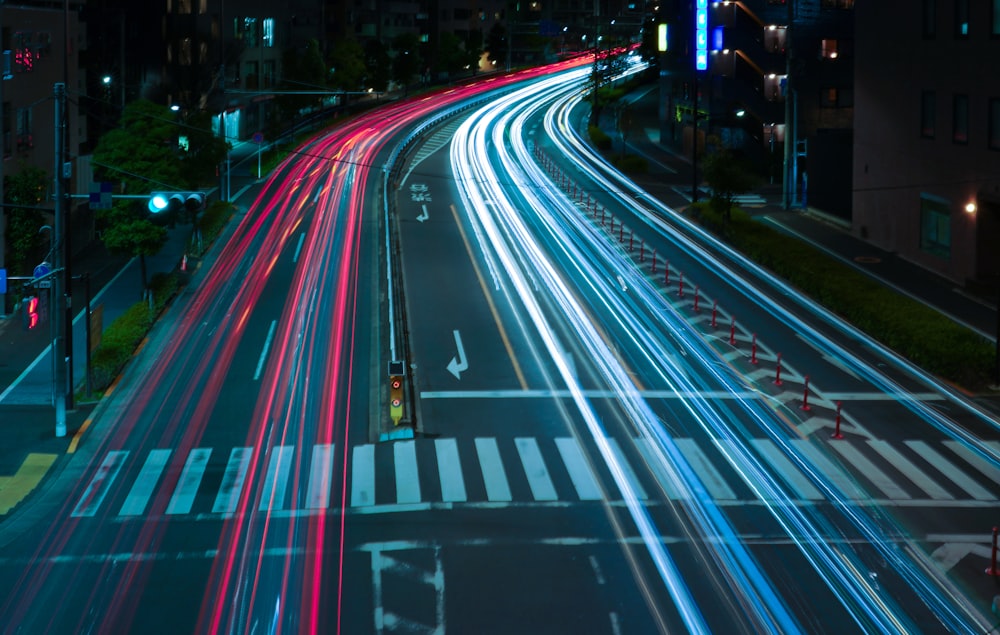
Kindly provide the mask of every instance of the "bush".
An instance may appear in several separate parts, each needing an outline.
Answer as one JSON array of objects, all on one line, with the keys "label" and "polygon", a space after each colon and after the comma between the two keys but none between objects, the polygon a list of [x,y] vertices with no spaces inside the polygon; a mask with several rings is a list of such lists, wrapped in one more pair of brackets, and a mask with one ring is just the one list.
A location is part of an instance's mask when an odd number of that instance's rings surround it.
[{"label": "bush", "polygon": [[228,222],[232,215],[234,208],[231,203],[223,201],[214,201],[206,210],[202,215],[198,222],[198,228],[201,232],[205,251],[218,236]]},{"label": "bush", "polygon": [[636,155],[625,155],[627,156],[612,158],[613,165],[622,172],[630,174],[644,174],[648,172],[648,161],[643,157]]},{"label": "bush", "polygon": [[877,340],[929,372],[972,390],[982,389],[991,383],[994,348],[989,341],[919,302],[885,287],[862,273],[796,239],[755,221],[741,210],[734,208],[731,220],[727,224],[710,204],[699,203],[692,206],[693,218],[708,230],[725,238],[732,246]]},{"label": "bush", "polygon": [[597,126],[589,126],[588,130],[592,143],[600,150],[606,152],[610,151],[612,148],[612,139],[602,130]]}]

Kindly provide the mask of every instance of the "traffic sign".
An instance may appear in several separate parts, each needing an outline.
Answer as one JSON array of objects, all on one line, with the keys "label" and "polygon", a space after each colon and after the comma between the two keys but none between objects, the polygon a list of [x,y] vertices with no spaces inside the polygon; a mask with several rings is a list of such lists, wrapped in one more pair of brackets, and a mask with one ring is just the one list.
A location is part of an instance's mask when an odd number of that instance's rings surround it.
[{"label": "traffic sign", "polygon": [[[51,271],[51,264],[47,262],[42,262],[33,269],[33,278],[36,279],[46,277]],[[47,278],[37,283],[38,288],[51,288],[51,278]]]},{"label": "traffic sign", "polygon": [[255,143],[259,144],[263,143],[264,139],[264,136],[262,132],[255,132],[252,136],[252,141]]},{"label": "traffic sign", "polygon": [[112,209],[112,191],[113,187],[111,182],[91,182],[89,189],[89,207],[93,210],[108,210]]}]

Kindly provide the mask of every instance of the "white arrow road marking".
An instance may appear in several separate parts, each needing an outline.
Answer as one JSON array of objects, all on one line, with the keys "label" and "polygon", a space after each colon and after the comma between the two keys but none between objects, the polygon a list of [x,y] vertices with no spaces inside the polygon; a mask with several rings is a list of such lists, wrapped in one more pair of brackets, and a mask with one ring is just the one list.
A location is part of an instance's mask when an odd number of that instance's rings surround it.
[{"label": "white arrow road marking", "polygon": [[968,555],[974,555],[984,559],[988,563],[991,556],[991,546],[973,543],[953,542],[942,545],[933,551],[931,557],[944,571],[948,571]]},{"label": "white arrow road marking", "polygon": [[457,357],[452,358],[447,367],[448,371],[452,373],[456,378],[460,380],[460,373],[468,369],[469,365],[465,355],[463,344],[458,330],[454,330],[453,333],[457,350]]},{"label": "white arrow road marking", "polygon": [[427,209],[426,205],[422,205],[422,213],[415,219],[421,222],[423,222],[429,219],[429,213]]},{"label": "white arrow road marking", "polygon": [[623,292],[627,292],[627,287],[626,283],[624,279],[621,275],[617,275],[617,280],[622,289]]}]

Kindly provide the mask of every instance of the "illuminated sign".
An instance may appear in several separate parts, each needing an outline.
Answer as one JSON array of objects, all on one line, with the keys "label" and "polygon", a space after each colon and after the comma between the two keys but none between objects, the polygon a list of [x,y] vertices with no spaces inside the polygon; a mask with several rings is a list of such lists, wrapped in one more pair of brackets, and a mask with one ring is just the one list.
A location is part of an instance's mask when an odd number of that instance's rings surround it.
[{"label": "illuminated sign", "polygon": [[666,52],[668,49],[668,24],[658,24],[658,52]]},{"label": "illuminated sign", "polygon": [[695,11],[695,66],[696,70],[707,70],[708,60],[707,49],[708,51],[708,25],[707,4],[708,0],[696,0]]}]

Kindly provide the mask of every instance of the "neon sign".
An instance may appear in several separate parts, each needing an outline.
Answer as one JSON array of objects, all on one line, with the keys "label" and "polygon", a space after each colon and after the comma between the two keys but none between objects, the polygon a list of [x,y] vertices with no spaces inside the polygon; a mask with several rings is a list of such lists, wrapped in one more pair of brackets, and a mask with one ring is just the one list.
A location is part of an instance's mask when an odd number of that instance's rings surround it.
[{"label": "neon sign", "polygon": [[708,62],[708,21],[707,6],[708,0],[696,0],[695,11],[695,68],[702,71],[707,70]]}]

